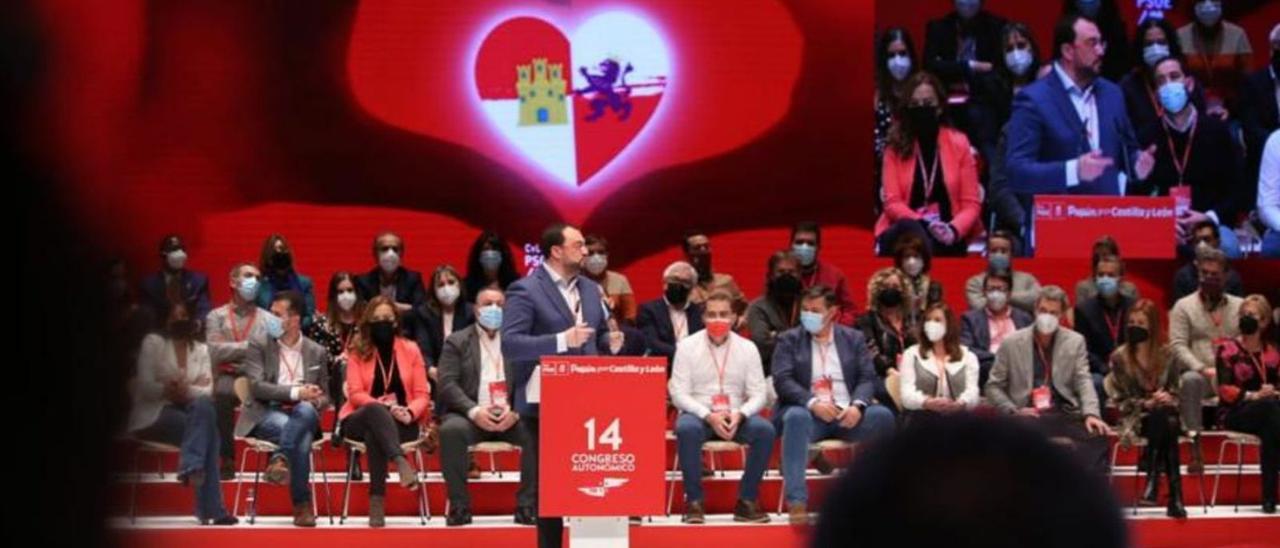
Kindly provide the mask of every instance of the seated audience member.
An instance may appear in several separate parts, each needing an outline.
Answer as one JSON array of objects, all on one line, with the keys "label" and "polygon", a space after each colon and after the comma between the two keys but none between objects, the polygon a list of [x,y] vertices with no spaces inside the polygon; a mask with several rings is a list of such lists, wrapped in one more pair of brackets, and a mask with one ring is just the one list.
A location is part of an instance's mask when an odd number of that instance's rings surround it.
[{"label": "seated audience member", "polygon": [[930,276],[932,261],[931,250],[924,240],[914,235],[905,235],[899,238],[893,250],[894,266],[905,275],[904,283],[912,297],[907,308],[912,315],[921,315],[928,306],[943,300],[942,284]]},{"label": "seated audience member", "polygon": [[948,413],[971,409],[977,406],[980,397],[979,374],[979,364],[976,356],[959,342],[959,321],[945,303],[938,303],[928,308],[921,331],[924,336],[922,342],[906,349],[900,368],[901,401],[904,409],[911,412]]},{"label": "seated audience member", "polygon": [[[447,486],[450,507],[445,523],[451,526],[470,524],[472,520],[471,497],[467,489],[469,447],[483,441],[502,441],[522,447],[528,446],[528,434],[519,423],[520,416],[511,407],[508,379],[515,375],[501,353],[501,329],[505,299],[502,291],[495,288],[484,288],[476,298],[477,323],[450,334],[446,339],[439,364],[439,398],[443,417],[440,428],[442,468]],[[532,482],[537,474],[535,456],[531,451],[521,453],[521,482],[516,494],[515,523],[534,525],[536,518],[536,492]]]},{"label": "seated audience member", "polygon": [[396,304],[390,297],[379,295],[369,301],[348,351],[347,387],[348,400],[338,415],[340,436],[366,443],[369,474],[369,527],[385,527],[385,498],[388,461],[395,461],[400,482],[405,489],[417,489],[418,473],[406,458],[400,444],[419,439],[421,430],[430,418],[430,396],[422,354],[413,341],[401,336],[400,316]]},{"label": "seated audience member", "polygon": [[746,299],[732,275],[713,271],[711,243],[705,231],[698,229],[691,229],[686,231],[682,240],[682,248],[686,262],[693,266],[697,274],[697,281],[690,294],[689,299],[691,303],[701,304],[712,292],[722,290],[728,292],[733,299],[735,314],[741,317],[747,305]]},{"label": "seated audience member", "polygon": [[1272,324],[1269,311],[1270,305],[1264,296],[1254,294],[1244,299],[1238,311],[1239,336],[1216,343],[1215,356],[1220,404],[1219,415],[1222,425],[1232,430],[1250,433],[1261,438],[1262,507],[1263,513],[1272,514],[1276,512],[1277,490],[1280,483],[1280,393],[1280,354],[1275,343],[1263,338]]},{"label": "seated audience member", "polygon": [[320,415],[332,403],[324,388],[329,385],[328,371],[329,355],[323,346],[303,336],[301,325],[305,302],[301,294],[290,289],[273,293],[270,311],[282,323],[281,334],[252,340],[246,352],[244,363],[244,374],[250,384],[250,397],[242,406],[235,429],[236,436],[249,436],[276,444],[280,448],[270,456],[264,478],[270,483],[289,486],[294,526],[315,527],[316,519],[312,510],[310,484],[312,442],[320,427]]},{"label": "seated audience member", "polygon": [[[471,300],[475,295],[464,292],[462,280],[455,269],[449,265],[440,265],[432,272],[424,305],[416,308],[418,331],[415,337],[431,370],[436,369],[443,347],[444,340],[455,331],[459,331],[475,322],[474,310]],[[438,377],[429,370],[429,379],[434,380]]]},{"label": "seated audience member", "polygon": [[485,231],[479,235],[473,243],[468,255],[467,270],[463,287],[465,295],[473,297],[478,294],[480,289],[491,287],[505,291],[510,284],[519,278],[510,248],[504,239],[492,231]]},{"label": "seated audience member", "polygon": [[891,130],[882,168],[882,192],[885,207],[874,229],[881,255],[891,253],[899,237],[909,233],[927,241],[934,254],[941,256],[962,256],[966,254],[969,241],[982,233],[981,210],[981,191],[973,152],[965,134],[950,127],[949,121],[943,118],[946,95],[939,80],[928,73],[921,72],[911,77],[904,88],[897,120]]},{"label": "seated audience member", "polygon": [[882,160],[890,129],[894,121],[894,113],[899,110],[898,99],[907,79],[920,69],[914,62],[917,58],[914,44],[909,31],[901,27],[892,27],[882,31],[877,39],[876,55],[875,124],[874,143],[875,157],[874,194],[877,214],[882,210],[882,201],[880,189]]},{"label": "seated audience member", "polygon": [[1117,0],[1062,0],[1062,12],[1063,16],[1081,15],[1094,21],[1100,30],[1105,47],[1099,75],[1113,82],[1118,82],[1130,69],[1132,60],[1123,46],[1128,40],[1127,27],[1122,17]]},{"label": "seated audience member", "polygon": [[799,266],[794,256],[788,250],[780,250],[771,255],[767,264],[766,288],[764,295],[751,302],[747,310],[748,319],[747,324],[751,339],[756,345],[761,356],[763,368],[767,379],[772,375],[771,361],[778,335],[797,326],[799,319],[799,299],[802,285],[797,274]]},{"label": "seated audience member", "polygon": [[185,244],[181,237],[175,234],[170,234],[162,238],[159,247],[161,262],[160,270],[145,277],[142,281],[140,292],[142,304],[150,310],[151,317],[162,323],[167,316],[171,303],[180,302],[188,305],[189,313],[194,316],[197,327],[201,327],[205,318],[211,309],[211,303],[207,275],[185,268],[188,257]]},{"label": "seated audience member", "polygon": [[1051,285],[1043,288],[1036,302],[1036,320],[1034,326],[1019,330],[1008,336],[999,349],[985,389],[988,401],[1004,413],[1030,418],[1049,436],[1071,439],[1075,448],[1100,476],[1108,472],[1108,439],[1104,436],[1112,431],[1101,418],[1097,395],[1089,371],[1087,352],[1083,337],[1072,330],[1058,327],[1069,306],[1066,294],[1060,287]]},{"label": "seated audience member", "polygon": [[782,423],[781,464],[790,522],[794,524],[808,523],[807,488],[804,478],[810,444],[824,439],[839,438],[851,441],[870,441],[889,435],[894,429],[894,415],[886,406],[889,402],[874,403],[876,379],[871,355],[860,331],[837,323],[838,308],[834,292],[824,286],[815,286],[806,290],[801,299],[801,326],[779,335],[773,358],[774,384],[779,399],[776,415]]},{"label": "seated audience member", "polygon": [[302,314],[304,328],[310,325],[316,310],[313,281],[309,277],[296,272],[295,261],[296,256],[292,247],[284,236],[279,234],[271,234],[264,242],[258,264],[262,277],[256,302],[259,307],[269,308],[274,298],[275,293],[290,290],[298,292],[304,298],[304,308]]},{"label": "seated audience member", "polygon": [[1130,546],[1128,527],[1111,485],[1082,466],[1077,458],[1024,421],[953,414],[915,424],[887,442],[860,450],[856,465],[829,490],[811,544],[815,548],[847,547],[854,538],[860,548],[896,548],[904,546],[947,546],[957,543],[957,531],[965,531],[960,544],[990,548],[1017,548],[1046,545],[1067,547],[1118,548]]},{"label": "seated audience member", "polygon": [[1183,61],[1177,58],[1167,58],[1158,62],[1154,69],[1154,79],[1163,114],[1159,124],[1139,129],[1139,141],[1157,145],[1156,164],[1150,176],[1141,183],[1130,185],[1129,194],[1144,195],[1174,196],[1175,200],[1177,242],[1182,246],[1190,239],[1192,227],[1204,220],[1211,220],[1220,226],[1221,248],[1231,257],[1238,257],[1240,252],[1233,228],[1240,213],[1249,209],[1248,192],[1242,183],[1241,166],[1241,153],[1235,144],[1227,123],[1202,113],[1188,99],[1190,90],[1197,84],[1186,72]]},{"label": "seated audience member", "polygon": [[136,374],[130,385],[133,402],[126,429],[137,439],[180,446],[177,477],[181,483],[194,487],[195,516],[202,525],[233,525],[239,521],[225,509],[218,469],[218,435],[214,405],[212,400],[213,382],[210,348],[198,341],[196,326],[186,303],[179,301],[172,304],[165,316],[166,326],[162,333],[149,334],[144,338],[138,358]]},{"label": "seated audience member", "polygon": [[323,314],[317,314],[313,323],[304,330],[305,336],[324,347],[328,353],[327,373],[330,384],[324,388],[334,407],[340,409],[345,402],[342,385],[345,380],[347,363],[346,350],[365,307],[365,302],[361,300],[355,288],[353,275],[348,272],[340,271],[333,274],[328,285],[326,309]]},{"label": "seated audience member", "polygon": [[996,144],[1001,130],[1009,119],[1014,97],[1025,87],[1038,78],[1041,67],[1040,58],[1040,50],[1034,35],[1024,22],[1009,22],[1001,29],[1001,43],[1003,56],[996,66],[994,77],[986,80],[986,84],[993,88],[987,95],[992,99],[992,119],[986,122],[986,135],[981,135],[979,142],[975,143],[988,163],[994,161]]},{"label": "seated audience member", "polygon": [[1125,340],[1109,357],[1110,369],[1105,381],[1106,393],[1119,411],[1120,421],[1117,432],[1121,444],[1127,446],[1141,440],[1147,443],[1141,458],[1146,460],[1146,482],[1141,499],[1148,504],[1157,504],[1158,478],[1162,472],[1168,475],[1169,498],[1166,512],[1169,517],[1183,518],[1187,516],[1182,497],[1179,446],[1178,441],[1181,431],[1179,412],[1180,375],[1168,352],[1158,310],[1154,302],[1147,298],[1134,303],[1126,321]]},{"label": "seated audience member", "polygon": [[1012,281],[1007,272],[986,274],[983,285],[986,304],[982,309],[966,311],[961,317],[960,342],[977,357],[979,364],[979,384],[985,386],[998,349],[1007,336],[1032,324],[1034,320],[1030,313],[1010,305],[1009,298]]},{"label": "seated audience member", "polygon": [[800,277],[804,291],[819,284],[830,289],[835,293],[839,310],[837,321],[845,326],[853,326],[857,316],[857,311],[844,272],[834,265],[818,257],[821,244],[821,232],[818,223],[803,221],[793,226],[791,234],[791,251],[800,263]]},{"label": "seated audience member", "polygon": [[1009,302],[1014,306],[1029,312],[1034,310],[1040,287],[1038,280],[1028,272],[1013,270],[1012,261],[1014,238],[1011,233],[1001,230],[995,230],[988,233],[986,253],[988,265],[986,271],[970,277],[965,283],[966,299],[970,310],[980,310],[986,306],[986,296],[984,290],[984,280],[990,273],[1008,273],[1013,282],[1009,295]]},{"label": "seated audience member", "polygon": [[[1122,260],[1118,244],[1111,236],[1107,235],[1100,238],[1095,242],[1091,254],[1091,264],[1095,272],[1088,277],[1078,281],[1075,287],[1075,299],[1077,303],[1095,298],[1098,294],[1098,287],[1096,283],[1096,274],[1097,264],[1103,257],[1112,256],[1117,260]],[[1121,278],[1119,285],[1119,294],[1130,299],[1136,300],[1138,296],[1136,284]]]},{"label": "seated audience member", "polygon": [[231,301],[209,312],[204,323],[205,340],[213,353],[224,357],[214,365],[214,387],[212,397],[217,411],[218,431],[220,436],[221,476],[224,480],[232,479],[235,473],[234,414],[239,402],[234,390],[234,379],[242,374],[242,363],[250,340],[264,338],[272,334],[279,335],[280,322],[268,312],[256,305],[261,276],[257,268],[249,263],[241,263],[231,269],[229,283],[231,291]]},{"label": "seated audience member", "polygon": [[703,329],[701,305],[689,302],[689,295],[696,282],[696,273],[692,266],[681,260],[668,265],[663,274],[664,292],[662,297],[642,304],[637,319],[637,325],[643,332],[651,355],[667,357],[669,364],[674,356],[677,343],[690,334]]},{"label": "seated audience member", "polygon": [[588,255],[584,262],[583,274],[601,286],[612,318],[619,319],[623,325],[635,325],[637,312],[635,295],[627,277],[621,273],[613,270],[608,270],[609,262],[608,242],[602,237],[597,235],[589,235],[585,238]]},{"label": "seated audience member", "polygon": [[1095,297],[1076,302],[1073,329],[1085,338],[1090,372],[1100,402],[1104,402],[1106,395],[1103,384],[1109,369],[1110,357],[1117,346],[1125,343],[1125,327],[1129,312],[1135,300],[1120,293],[1120,285],[1125,273],[1123,263],[1117,255],[1102,255],[1094,263],[1093,276],[1098,292]]},{"label": "seated audience member", "polygon": [[[1180,43],[1170,22],[1162,18],[1149,18],[1138,24],[1132,47],[1132,55],[1141,61],[1119,82],[1125,98],[1126,110],[1136,131],[1140,133],[1145,128],[1159,127],[1164,109],[1160,102],[1154,75],[1156,63],[1169,57],[1184,58]],[[1200,113],[1206,111],[1203,90],[1199,85],[1187,89],[1190,101]]]},{"label": "seated audience member", "polygon": [[613,317],[609,317],[606,322],[609,332],[609,353],[620,356],[648,356],[648,345],[644,334],[640,329],[629,324],[624,323]]},{"label": "seated audience member", "polygon": [[1247,153],[1245,179],[1252,182],[1257,176],[1266,146],[1273,132],[1280,128],[1280,80],[1280,24],[1276,24],[1269,33],[1270,61],[1266,66],[1256,71],[1249,76],[1241,89],[1239,119],[1242,125],[1244,146]]},{"label": "seated audience member", "polygon": [[[1188,248],[1195,259],[1182,267],[1176,272],[1173,282],[1173,290],[1169,299],[1174,302],[1196,291],[1199,286],[1197,263],[1201,251],[1220,250],[1220,230],[1218,225],[1211,220],[1204,220],[1191,228],[1191,238],[1188,242]],[[1238,296],[1243,296],[1243,284],[1238,272],[1228,265],[1225,275],[1224,289],[1227,294]]]},{"label": "seated audience member", "polygon": [[1220,250],[1206,249],[1199,252],[1196,265],[1200,287],[1194,292],[1178,300],[1169,314],[1169,347],[1175,364],[1181,371],[1181,390],[1179,395],[1183,428],[1189,433],[1193,443],[1189,472],[1200,473],[1203,469],[1203,456],[1201,451],[1199,434],[1203,429],[1203,400],[1214,397],[1214,342],[1239,335],[1238,318],[1242,299],[1224,292],[1223,286],[1227,269],[1227,259]]},{"label": "seated audience member", "polygon": [[926,26],[923,60],[923,68],[941,78],[946,90],[969,99],[953,108],[958,118],[957,127],[977,141],[992,113],[989,108],[992,99],[984,94],[991,88],[985,83],[994,78],[996,66],[1002,58],[1000,32],[1006,23],[1004,19],[984,9],[980,0],[961,0],[955,3],[955,10],[943,17],[928,22]]},{"label": "seated audience member", "polygon": [[701,482],[702,445],[709,439],[732,440],[749,446],[734,512],[734,522],[767,523],[770,517],[758,505],[759,485],[773,449],[775,430],[770,422],[759,415],[766,403],[767,389],[759,355],[754,344],[730,330],[736,322],[732,296],[726,291],[715,291],[704,300],[703,318],[706,328],[678,342],[668,388],[671,401],[681,412],[674,426],[686,500],[683,523],[699,524],[705,521],[704,497]]},{"label": "seated audience member", "polygon": [[1178,29],[1178,39],[1189,63],[1188,69],[1195,74],[1205,87],[1207,105],[1211,111],[1222,109],[1233,110],[1238,107],[1236,100],[1238,90],[1252,66],[1252,49],[1246,32],[1241,26],[1222,20],[1222,0],[1195,0],[1189,3],[1194,20]]},{"label": "seated audience member", "polygon": [[1276,131],[1266,142],[1266,149],[1262,157],[1259,172],[1256,209],[1260,219],[1266,228],[1263,239],[1261,252],[1262,256],[1273,259],[1280,258],[1280,131]]},{"label": "seated audience member", "polygon": [[357,291],[363,301],[370,302],[377,296],[384,296],[392,301],[400,317],[397,323],[404,331],[404,335],[412,335],[416,329],[416,320],[412,312],[426,302],[426,294],[421,273],[402,266],[402,261],[405,251],[405,246],[401,236],[392,232],[383,232],[376,236],[372,245],[372,254],[377,266],[368,272],[356,278]]},{"label": "seated audience member", "polygon": [[905,349],[917,343],[919,317],[909,313],[906,303],[913,297],[910,289],[904,285],[904,275],[895,268],[890,267],[874,272],[868,284],[868,311],[858,319],[856,326],[861,332],[871,356],[877,378],[874,396],[882,403],[887,404],[890,400],[885,384],[885,378],[897,373]]},{"label": "seated audience member", "polygon": [[1125,107],[1122,92],[1114,83],[1100,76],[1106,43],[1096,24],[1089,18],[1075,14],[1063,16],[1054,29],[1053,68],[1051,73],[1027,86],[1016,97],[1007,130],[1007,151],[1006,166],[1010,186],[1015,192],[1026,195],[1046,194],[1125,195],[1125,185],[1146,178],[1154,164],[1154,148],[1139,149]]}]

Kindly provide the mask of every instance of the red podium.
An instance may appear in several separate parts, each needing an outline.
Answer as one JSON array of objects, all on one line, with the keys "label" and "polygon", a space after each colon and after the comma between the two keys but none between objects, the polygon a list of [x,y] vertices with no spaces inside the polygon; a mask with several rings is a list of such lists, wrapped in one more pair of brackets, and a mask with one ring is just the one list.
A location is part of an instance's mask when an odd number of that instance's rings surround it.
[{"label": "red podium", "polygon": [[1120,246],[1126,258],[1173,258],[1175,254],[1175,199],[1171,197],[1146,197],[1039,195],[1034,198],[1035,257],[1064,258],[1090,258],[1094,242],[1103,235],[1111,235]]}]

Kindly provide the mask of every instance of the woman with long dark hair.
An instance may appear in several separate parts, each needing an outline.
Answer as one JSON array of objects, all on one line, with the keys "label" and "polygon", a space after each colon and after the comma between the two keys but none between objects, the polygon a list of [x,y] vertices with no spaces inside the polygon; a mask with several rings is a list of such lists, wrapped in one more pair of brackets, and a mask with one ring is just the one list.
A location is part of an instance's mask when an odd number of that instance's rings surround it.
[{"label": "woman with long dark hair", "polygon": [[484,231],[475,240],[468,255],[467,268],[464,287],[465,294],[473,297],[479,294],[480,290],[491,287],[505,291],[510,284],[519,278],[508,243],[501,236],[491,231]]}]

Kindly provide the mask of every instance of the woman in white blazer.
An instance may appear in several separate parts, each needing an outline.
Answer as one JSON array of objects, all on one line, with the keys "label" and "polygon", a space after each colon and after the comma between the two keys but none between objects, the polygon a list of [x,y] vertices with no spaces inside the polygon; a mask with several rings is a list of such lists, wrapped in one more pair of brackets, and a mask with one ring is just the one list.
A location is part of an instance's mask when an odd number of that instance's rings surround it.
[{"label": "woman in white blazer", "polygon": [[899,365],[901,404],[906,411],[913,412],[924,411],[942,413],[970,410],[978,404],[980,396],[979,377],[979,364],[975,354],[959,343],[959,326],[957,318],[946,304],[939,302],[929,306],[926,310],[919,344],[909,347],[904,353]]}]

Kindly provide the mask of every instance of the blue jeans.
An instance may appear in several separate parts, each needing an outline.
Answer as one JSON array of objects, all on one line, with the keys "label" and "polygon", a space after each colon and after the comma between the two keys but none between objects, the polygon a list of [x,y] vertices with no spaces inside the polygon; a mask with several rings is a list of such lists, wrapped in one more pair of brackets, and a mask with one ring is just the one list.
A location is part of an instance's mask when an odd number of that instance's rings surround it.
[{"label": "blue jeans", "polygon": [[[719,439],[709,424],[690,413],[681,413],[676,422],[675,431],[686,502],[702,501],[704,497],[701,482],[702,461],[701,456],[703,443],[712,437]],[[775,430],[772,424],[758,416],[744,418],[732,441],[749,445],[742,479],[739,489],[739,499],[753,501],[757,500],[760,481],[767,466],[775,437]]]},{"label": "blue jeans", "polygon": [[199,397],[185,404],[171,404],[164,407],[154,424],[136,433],[137,438],[180,446],[178,477],[185,477],[197,472],[204,471],[204,482],[195,492],[195,515],[198,520],[214,520],[228,515],[223,500],[219,471],[219,434],[216,424],[217,417],[213,401],[210,397]]},{"label": "blue jeans", "polygon": [[1237,235],[1232,227],[1228,225],[1223,224],[1219,226],[1220,244],[1220,248],[1229,259],[1235,260],[1242,258],[1242,253]]},{"label": "blue jeans", "polygon": [[287,413],[276,409],[269,410],[262,420],[250,433],[253,437],[274,443],[280,446],[280,450],[271,456],[281,455],[288,460],[290,474],[290,494],[293,504],[300,504],[310,502],[310,459],[311,447],[319,422],[319,413],[312,404],[300,402]]},{"label": "blue jeans", "polygon": [[891,434],[895,426],[894,414],[884,406],[876,404],[867,407],[860,422],[851,429],[841,427],[838,422],[823,422],[802,406],[788,406],[782,409],[781,420],[783,425],[781,466],[786,500],[792,503],[807,503],[807,486],[805,480],[805,471],[809,460],[808,456],[809,444],[826,439],[839,438],[853,442],[871,441]]},{"label": "blue jeans", "polygon": [[1261,256],[1269,258],[1280,258],[1280,231],[1272,230],[1267,230],[1263,236],[1261,248]]}]

